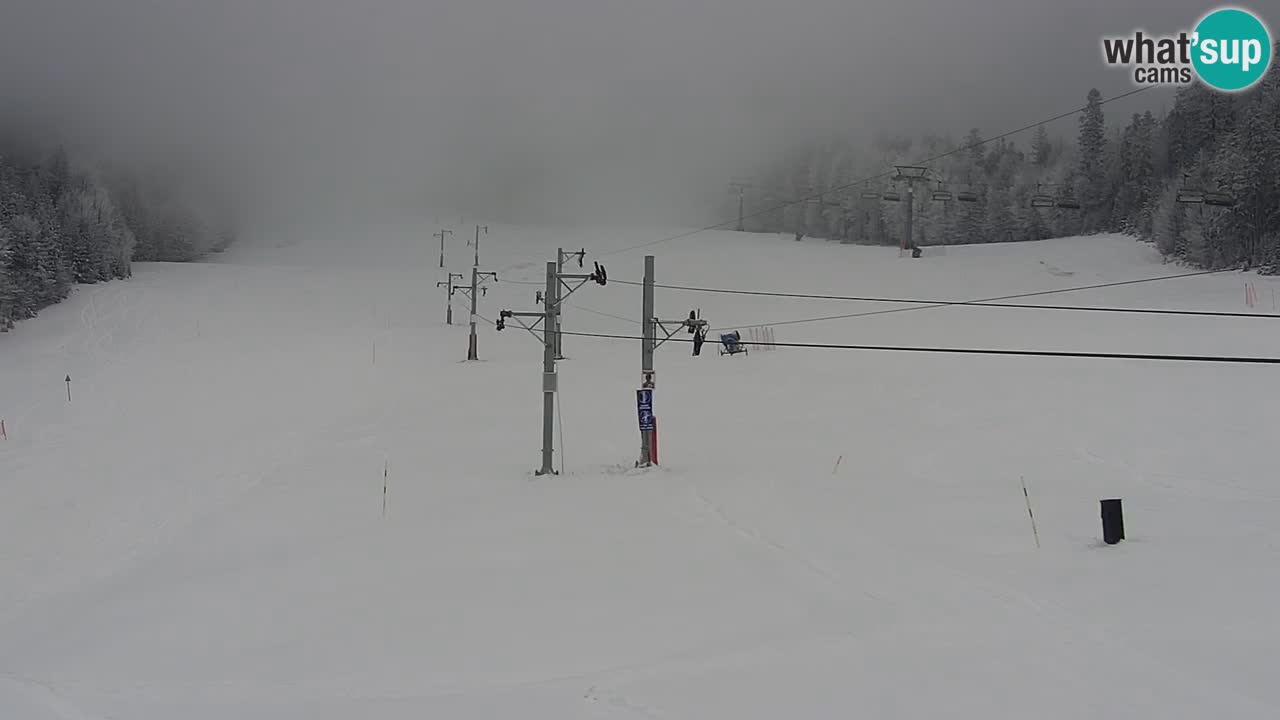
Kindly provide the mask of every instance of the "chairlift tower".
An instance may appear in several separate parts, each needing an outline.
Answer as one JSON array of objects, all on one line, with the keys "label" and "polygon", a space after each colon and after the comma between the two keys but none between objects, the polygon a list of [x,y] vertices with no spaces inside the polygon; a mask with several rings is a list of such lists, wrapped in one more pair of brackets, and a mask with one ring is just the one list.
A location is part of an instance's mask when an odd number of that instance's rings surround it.
[{"label": "chairlift tower", "polygon": [[455,292],[461,291],[466,292],[468,287],[461,285],[455,285],[453,281],[455,278],[461,280],[465,277],[459,273],[449,273],[446,281],[437,282],[437,287],[446,287],[447,291],[446,304],[447,309],[446,316],[446,325],[452,325],[453,314],[452,311],[452,298]]},{"label": "chairlift tower", "polygon": [[905,209],[904,237],[900,250],[911,249],[913,257],[920,257],[920,249],[914,241],[914,215],[915,187],[916,183],[937,182],[940,187],[932,191],[929,197],[930,201],[948,203],[955,201],[966,203],[978,202],[978,195],[968,183],[964,184],[965,189],[954,192],[948,187],[949,183],[931,176],[930,168],[919,166],[895,165],[896,172],[889,188],[880,193],[874,190],[866,182],[858,197],[869,200],[882,200],[888,202],[900,202],[904,199],[898,189],[899,183],[905,184],[907,201]]},{"label": "chairlift tower", "polygon": [[[607,283],[607,273],[599,263],[594,263],[594,271],[589,274],[570,274],[559,272],[559,260],[546,262],[545,290],[537,292],[535,300],[543,305],[543,312],[516,312],[506,309],[501,310],[494,329],[502,332],[508,319],[514,320],[517,324],[539,340],[543,347],[543,363],[542,388],[544,397],[541,465],[534,475],[540,476],[557,474],[553,464],[555,400],[558,389],[558,375],[556,369],[556,337],[562,332],[555,322],[560,306],[570,295],[589,281],[593,281],[602,286]],[[534,322],[527,324],[521,318],[534,318]],[[570,285],[566,280],[578,281],[576,285]],[[542,327],[540,335],[536,328],[540,323]]]},{"label": "chairlift tower", "polygon": [[[640,456],[634,466],[638,468],[647,468],[658,464],[657,439],[657,419],[653,412],[656,383],[656,373],[654,367],[655,350],[670,339],[681,329],[686,329],[688,333],[694,335],[694,355],[699,355],[708,327],[708,322],[700,317],[700,310],[691,310],[687,318],[665,321],[658,318],[655,312],[655,256],[645,255],[644,260],[642,311],[641,385],[637,392],[637,407],[640,435]],[[657,338],[660,330],[665,337]]]},{"label": "chairlift tower", "polygon": [[488,235],[489,230],[487,225],[476,225],[476,230],[474,244],[474,257],[473,266],[478,267],[479,263],[478,261],[479,257],[479,240],[482,229],[485,235]]},{"label": "chairlift tower", "polygon": [[913,239],[913,223],[915,187],[916,182],[929,182],[929,168],[921,166],[894,165],[897,172],[895,179],[906,181],[906,189],[907,201],[905,209],[905,221],[904,238],[902,250],[910,250],[913,257],[919,257],[920,253]]},{"label": "chairlift tower", "polygon": [[497,274],[493,272],[480,272],[477,266],[473,266],[471,274],[471,281],[469,290],[465,288],[460,288],[467,296],[470,301],[469,336],[467,361],[473,361],[478,360],[478,347],[477,324],[476,319],[478,315],[478,299],[481,294],[487,295],[487,288],[483,284],[490,279],[497,282]]},{"label": "chairlift tower", "polygon": [[454,234],[451,229],[443,229],[438,232],[433,234],[433,237],[440,237],[439,268],[445,268],[445,236]]},{"label": "chairlift tower", "polygon": [[481,230],[487,235],[489,230],[487,226],[476,225],[476,234],[474,244],[474,258],[470,296],[471,305],[469,326],[470,332],[469,341],[468,360],[478,360],[477,346],[478,342],[476,317],[477,313],[478,292],[480,288],[479,279],[480,275],[491,275],[496,282],[496,273],[482,273],[478,270],[479,262],[479,241]]}]

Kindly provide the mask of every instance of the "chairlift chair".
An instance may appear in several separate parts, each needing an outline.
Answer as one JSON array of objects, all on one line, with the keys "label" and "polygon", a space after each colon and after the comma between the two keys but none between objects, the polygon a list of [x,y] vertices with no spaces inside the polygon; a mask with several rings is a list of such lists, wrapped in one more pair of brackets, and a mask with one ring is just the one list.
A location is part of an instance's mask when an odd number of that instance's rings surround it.
[{"label": "chairlift chair", "polygon": [[1029,204],[1031,208],[1051,208],[1057,205],[1053,197],[1042,192],[1041,188],[1045,183],[1036,183],[1036,193],[1031,196]]},{"label": "chairlift chair", "polygon": [[965,191],[960,191],[956,193],[956,200],[962,202],[976,202],[978,198],[977,194],[971,190],[967,190]]},{"label": "chairlift chair", "polygon": [[900,179],[923,179],[927,177],[929,172],[929,167],[919,166],[895,165],[896,173],[896,177]]},{"label": "chairlift chair", "polygon": [[883,200],[891,202],[899,202],[901,199],[901,195],[895,190],[889,190],[884,192],[884,193],[881,197]]},{"label": "chairlift chair", "polygon": [[741,342],[741,337],[740,332],[736,330],[728,333],[721,333],[720,336],[721,343],[718,349],[720,355],[749,354],[749,350],[747,345]]},{"label": "chairlift chair", "polygon": [[1079,202],[1073,199],[1062,199],[1057,201],[1056,206],[1063,209],[1078,210],[1082,208]]},{"label": "chairlift chair", "polygon": [[1203,203],[1207,205],[1222,207],[1229,207],[1234,206],[1235,202],[1234,198],[1225,193],[1217,192],[1211,192],[1203,194]]},{"label": "chairlift chair", "polygon": [[954,196],[952,192],[948,190],[937,190],[932,193],[932,200],[938,202],[950,202],[954,200]]},{"label": "chairlift chair", "polygon": [[1176,202],[1192,204],[1204,204],[1206,200],[1206,193],[1200,188],[1189,185],[1188,181],[1192,174],[1184,171],[1181,185],[1178,189],[1175,198]]}]

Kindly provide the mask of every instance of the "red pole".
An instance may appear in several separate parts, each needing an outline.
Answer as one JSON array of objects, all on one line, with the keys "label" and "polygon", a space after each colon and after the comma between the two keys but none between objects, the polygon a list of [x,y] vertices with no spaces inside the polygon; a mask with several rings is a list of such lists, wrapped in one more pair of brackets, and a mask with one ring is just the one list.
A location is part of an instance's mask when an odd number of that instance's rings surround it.
[{"label": "red pole", "polygon": [[658,465],[658,437],[657,420],[655,415],[653,422],[653,426],[651,444],[651,460],[654,465]]}]

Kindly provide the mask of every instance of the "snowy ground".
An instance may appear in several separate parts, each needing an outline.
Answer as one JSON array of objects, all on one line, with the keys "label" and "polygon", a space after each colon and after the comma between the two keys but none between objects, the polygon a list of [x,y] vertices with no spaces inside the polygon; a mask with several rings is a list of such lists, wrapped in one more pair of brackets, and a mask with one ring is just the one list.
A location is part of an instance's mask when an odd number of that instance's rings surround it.
[{"label": "snowy ground", "polygon": [[[200,265],[138,265],[131,280],[86,288],[0,339],[0,493],[0,719],[299,720],[446,718],[1276,718],[1280,504],[1272,442],[1280,424],[1274,367],[790,349],[727,358],[669,343],[657,353],[662,469],[638,472],[634,389],[639,379],[639,342],[567,337],[561,372],[564,475],[539,479],[541,349],[527,333],[480,327],[481,362],[466,364],[465,301],[458,297],[453,328],[446,325],[430,222],[271,236]],[[958,249],[913,261],[891,250],[714,231],[655,247],[659,283],[961,300],[1181,272],[1132,239],[1101,237]],[[864,303],[658,292],[658,314],[680,319],[694,306],[717,328],[774,324],[776,340],[1204,354],[1280,355],[1274,321],[949,307],[816,323],[782,321],[887,308]],[[550,230],[492,226],[481,247],[482,268],[501,271],[480,312],[491,319],[502,306],[531,312],[543,265],[559,244],[605,262],[613,280],[640,280],[644,251],[604,253],[665,236],[669,229]],[[1055,303],[1244,310],[1244,281],[1257,285],[1258,312],[1272,312],[1274,283],[1230,273],[1038,298]],[[580,289],[564,316],[567,331],[638,334],[640,288],[613,283]],[[1098,499],[1123,497],[1129,540],[1113,548],[1100,544]],[[471,229],[459,226],[448,253],[452,271],[469,273]],[[1019,477],[1030,489],[1042,548],[1035,547]]]}]

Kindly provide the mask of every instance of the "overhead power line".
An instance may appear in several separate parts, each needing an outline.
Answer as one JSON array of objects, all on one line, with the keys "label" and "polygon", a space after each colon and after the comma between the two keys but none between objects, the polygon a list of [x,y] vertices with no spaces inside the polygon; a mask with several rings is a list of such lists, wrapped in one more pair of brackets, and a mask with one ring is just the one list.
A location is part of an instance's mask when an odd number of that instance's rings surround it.
[{"label": "overhead power line", "polygon": [[[758,346],[818,349],[875,351],[944,354],[963,354],[1095,359],[1114,359],[1239,364],[1280,365],[1280,357],[1185,355],[1139,353],[1120,353],[1077,351],[1053,351],[983,348],[972,348],[854,344],[838,344],[791,342],[756,342],[741,340],[742,344]],[[624,340],[644,340],[641,336],[600,333],[592,333],[564,331],[564,334],[590,338]],[[667,342],[694,343],[692,339],[672,337]]]},{"label": "overhead power line", "polygon": [[[915,161],[913,165],[924,166],[953,155],[1031,130],[1039,126],[1067,118],[1088,109],[1087,105],[1058,114],[1052,117],[926,158]],[[815,200],[831,193],[849,189],[862,184],[888,177],[894,174],[891,170],[826,189],[823,192],[812,194],[788,201],[741,216],[744,220],[784,209],[790,206]],[[609,251],[599,254],[605,256],[623,253],[664,243],[684,239],[703,232],[719,229],[737,222],[735,218],[656,240]],[[1133,96],[1151,89],[1157,86],[1149,85],[1100,101],[1098,105],[1104,105]]]},{"label": "overhead power line", "polygon": [[[934,302],[930,304],[860,312],[764,323],[742,323],[738,325],[766,324],[772,326],[794,325],[916,311],[959,304],[978,305],[1008,300],[1114,287],[1228,272],[1230,270],[1210,270],[1105,283],[991,297],[959,302]],[[714,329],[722,329],[735,326],[722,326]],[[1022,304],[1016,307],[1027,307]],[[634,283],[616,280],[618,282]]]},{"label": "overhead power line", "polygon": [[[1262,313],[1107,307],[1092,307],[1002,303],[1002,301],[1142,284],[1167,280],[1234,272],[1233,268],[1184,273],[1014,294],[960,301],[934,301],[864,296],[850,296],[789,292],[784,292],[658,284],[654,287],[684,291],[788,298],[875,302],[890,304],[909,304],[913,306],[763,323],[740,323],[736,326],[760,324],[775,326],[803,324],[914,311],[953,306],[1124,313],[1219,317],[1276,318],[1280,315]],[[587,312],[639,324],[639,321],[583,307]],[[643,284],[634,281],[614,279],[615,283],[638,286]],[[534,283],[509,280],[507,284],[534,285]],[[727,329],[735,326],[730,325],[713,329]]]},{"label": "overhead power line", "polygon": [[[1083,290],[1122,286],[1175,278],[1212,274],[1226,271],[1216,270],[1117,282],[1005,296],[989,300],[947,301],[867,296],[852,296],[791,292],[785,292],[656,284],[655,287],[681,291],[720,294],[801,299],[809,299],[917,305],[932,307],[961,306],[999,308],[1165,315],[1280,319],[1280,314],[1257,313],[1234,311],[1207,311],[1152,308],[1131,308],[1108,306],[1081,306],[1009,303],[997,302],[1001,300],[1023,298]],[[618,283],[637,286],[642,284],[632,281],[614,280]],[[902,308],[902,310],[926,308]]]},{"label": "overhead power line", "polygon": [[[1001,304],[1000,301],[1141,284],[1166,280],[1233,272],[1232,269],[1201,271],[1048,290],[1014,294],[963,301],[933,301],[773,292],[671,285],[654,285],[663,288],[690,291],[749,295],[894,303],[917,303],[912,306],[762,323],[742,323],[713,328],[717,330],[750,325],[784,326],[906,312],[953,306],[984,307],[1006,307],[1020,309],[1070,310],[1125,313],[1258,318],[1280,318],[1274,314],[1167,310],[1163,309],[1092,307],[1024,304]],[[639,324],[637,321],[582,307],[591,313]],[[641,285],[633,281],[613,280],[618,283],[630,285]]]},{"label": "overhead power line", "polygon": [[[1215,271],[1201,271],[1139,279],[1057,289],[975,299],[970,303],[987,303],[1064,293],[1130,285],[1226,272],[1228,270],[1217,270]],[[768,323],[773,326],[801,324],[842,319],[918,311],[949,306],[945,303],[928,304],[847,314]]]},{"label": "overhead power line", "polygon": [[632,318],[627,318],[622,316],[588,308],[577,304],[572,304],[571,306],[577,309],[600,316],[623,321],[639,325],[644,324],[640,321]]}]

